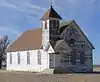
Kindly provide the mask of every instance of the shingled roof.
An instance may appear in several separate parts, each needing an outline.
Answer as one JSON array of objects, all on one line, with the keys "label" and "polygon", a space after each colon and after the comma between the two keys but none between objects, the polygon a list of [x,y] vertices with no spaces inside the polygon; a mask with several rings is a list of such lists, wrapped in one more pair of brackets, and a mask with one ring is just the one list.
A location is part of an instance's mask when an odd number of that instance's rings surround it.
[{"label": "shingled roof", "polygon": [[13,43],[8,47],[6,51],[9,52],[19,51],[28,50],[33,50],[41,48],[42,40],[42,29],[41,28],[37,28],[35,29],[29,30],[25,32]]},{"label": "shingled roof", "polygon": [[[36,29],[29,30],[25,32],[19,37],[18,38],[18,39],[13,42],[6,50],[8,52],[22,51],[29,50],[33,50],[38,49],[42,47],[42,28],[34,28]],[[54,42],[50,41],[50,42],[54,47]],[[65,23],[63,26],[62,22],[61,25],[62,27],[65,26]],[[66,24],[68,24],[67,21]]]},{"label": "shingled roof", "polygon": [[55,18],[62,19],[58,13],[54,10],[52,6],[51,7],[44,15],[41,19],[41,20],[45,20],[49,18]]},{"label": "shingled roof", "polygon": [[[42,48],[42,28],[37,28],[35,29],[29,30],[25,32],[16,40],[5,50],[8,52],[22,51],[29,50],[36,50]],[[67,29],[67,25],[71,24],[73,21],[69,21],[65,22],[62,22],[60,26],[62,27],[60,28],[66,27]],[[50,41],[50,44],[52,45],[53,49],[54,47],[56,43],[57,42]],[[84,35],[86,38],[88,42],[89,42],[93,49],[94,49],[94,47],[90,41],[89,41],[85,35]],[[83,32],[82,34],[84,34]]]}]

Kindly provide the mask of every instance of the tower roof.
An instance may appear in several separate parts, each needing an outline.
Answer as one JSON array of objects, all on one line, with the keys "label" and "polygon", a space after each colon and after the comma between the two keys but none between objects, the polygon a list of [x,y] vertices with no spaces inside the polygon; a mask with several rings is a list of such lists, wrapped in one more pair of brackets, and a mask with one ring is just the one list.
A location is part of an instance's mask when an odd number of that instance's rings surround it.
[{"label": "tower roof", "polygon": [[58,13],[54,10],[52,6],[51,7],[44,15],[41,19],[41,20],[45,20],[49,18],[53,18],[62,19]]}]

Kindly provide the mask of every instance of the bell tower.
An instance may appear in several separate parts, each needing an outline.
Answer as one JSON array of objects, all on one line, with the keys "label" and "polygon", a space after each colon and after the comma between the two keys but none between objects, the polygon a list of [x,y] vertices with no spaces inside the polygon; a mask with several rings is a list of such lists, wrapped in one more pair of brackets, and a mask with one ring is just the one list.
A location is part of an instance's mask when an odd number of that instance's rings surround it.
[{"label": "bell tower", "polygon": [[41,19],[42,27],[42,42],[43,48],[47,45],[49,41],[56,41],[57,37],[59,33],[60,20],[62,19],[58,13],[54,10],[52,6],[51,6],[49,10],[48,8],[48,10]]}]

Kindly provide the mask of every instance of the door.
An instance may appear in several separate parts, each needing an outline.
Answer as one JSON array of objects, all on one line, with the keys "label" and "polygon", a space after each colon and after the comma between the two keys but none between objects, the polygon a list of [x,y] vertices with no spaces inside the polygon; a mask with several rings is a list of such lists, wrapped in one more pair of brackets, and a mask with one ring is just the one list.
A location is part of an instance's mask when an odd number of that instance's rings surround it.
[{"label": "door", "polygon": [[50,53],[49,56],[49,68],[53,69],[54,67],[54,54]]}]

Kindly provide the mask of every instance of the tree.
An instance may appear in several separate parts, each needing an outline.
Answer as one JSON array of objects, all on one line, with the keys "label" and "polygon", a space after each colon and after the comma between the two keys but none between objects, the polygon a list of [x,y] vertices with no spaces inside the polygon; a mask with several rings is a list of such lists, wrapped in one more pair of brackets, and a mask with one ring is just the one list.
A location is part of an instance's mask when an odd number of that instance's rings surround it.
[{"label": "tree", "polygon": [[0,70],[2,67],[2,61],[4,58],[6,54],[6,51],[5,51],[9,43],[8,36],[4,36],[0,41]]}]

